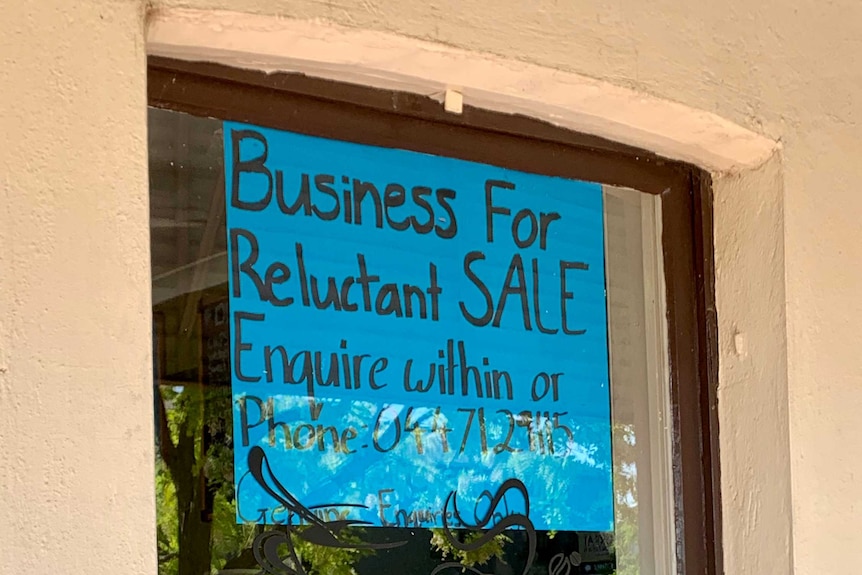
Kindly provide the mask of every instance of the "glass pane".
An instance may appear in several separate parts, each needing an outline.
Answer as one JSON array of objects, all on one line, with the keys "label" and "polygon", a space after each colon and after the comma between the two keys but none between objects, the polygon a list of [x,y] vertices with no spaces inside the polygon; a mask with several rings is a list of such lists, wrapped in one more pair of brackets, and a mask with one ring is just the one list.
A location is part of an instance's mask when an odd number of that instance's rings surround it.
[{"label": "glass pane", "polygon": [[608,269],[608,286],[614,464],[616,573],[620,575],[674,573],[674,522],[671,481],[669,385],[666,372],[664,284],[660,247],[660,196],[605,186],[606,258]]},{"label": "glass pane", "polygon": [[[350,510],[335,502],[310,509],[284,501],[291,489],[279,490],[279,482],[326,480],[320,475],[267,476],[278,506],[237,509],[232,402],[228,265],[222,122],[151,108],[149,114],[150,182],[157,448],[157,509],[160,574],[243,573],[373,574],[393,571],[410,574],[451,573],[600,573],[668,573],[672,566],[673,534],[668,445],[661,259],[656,244],[658,198],[634,191],[605,187],[603,192],[612,410],[615,532],[587,532],[492,528],[508,513],[501,507],[485,530],[454,529],[454,539],[438,524],[445,510],[437,506],[399,511],[384,484],[367,506],[393,527],[342,525]],[[277,443],[324,441],[348,443],[343,436],[326,430],[317,436],[311,424],[297,435],[298,422],[280,421],[271,428]],[[418,443],[422,431],[415,422],[403,421],[402,435]],[[471,520],[481,518],[496,493],[488,492],[487,505],[469,509]],[[258,404],[253,415],[265,426],[267,405]],[[547,484],[548,491],[572,492],[566,485]],[[517,492],[501,501],[518,506]],[[428,428],[433,424],[434,412],[424,414]],[[515,430],[523,421],[512,421]]]}]

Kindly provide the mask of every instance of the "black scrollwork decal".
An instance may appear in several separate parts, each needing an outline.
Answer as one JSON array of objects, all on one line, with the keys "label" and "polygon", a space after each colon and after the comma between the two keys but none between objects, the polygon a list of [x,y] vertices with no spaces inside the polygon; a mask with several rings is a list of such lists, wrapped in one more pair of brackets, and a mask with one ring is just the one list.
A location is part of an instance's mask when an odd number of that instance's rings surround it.
[{"label": "black scrollwork decal", "polygon": [[[528,557],[521,575],[527,575],[535,560],[537,544],[537,535],[533,524],[529,517],[529,497],[526,487],[520,480],[512,478],[505,481],[493,495],[487,489],[479,496],[479,502],[484,498],[490,499],[490,504],[484,515],[476,518],[476,524],[471,525],[462,517],[458,508],[456,491],[452,491],[447,498],[442,515],[444,534],[449,544],[462,551],[475,551],[509,528],[520,527],[526,532],[528,543]],[[480,537],[467,543],[458,540],[449,526],[447,518],[450,500],[454,511],[453,515],[467,530],[483,533]],[[522,495],[525,505],[524,513],[509,513],[506,505],[507,514],[503,515],[497,510],[501,503],[505,506],[506,494],[513,489]],[[468,570],[475,575],[486,575],[473,568],[467,568],[459,562],[449,562],[440,565],[432,571],[431,575],[438,575],[450,569]],[[486,530],[490,524],[491,528]]]},{"label": "black scrollwork decal", "polygon": [[[285,531],[267,531],[257,536],[253,543],[253,552],[256,560],[264,573],[271,575],[308,575],[298,557],[291,536],[295,535],[311,543],[325,547],[351,549],[389,549],[403,545],[406,541],[386,543],[361,543],[343,541],[340,537],[345,528],[355,526],[370,525],[369,521],[339,520],[325,521],[319,518],[287,490],[274,474],[262,448],[255,446],[249,451],[248,458],[249,471],[257,483],[272,497],[288,510],[292,512],[307,524],[303,529],[299,530],[293,525],[287,525]],[[283,545],[288,549],[288,555],[283,558],[278,551]],[[357,504],[339,504],[340,507],[365,507]]]},{"label": "black scrollwork decal", "polygon": [[[253,543],[253,554],[263,573],[270,575],[308,575],[299,558],[292,537],[296,536],[313,544],[332,548],[382,550],[403,546],[407,541],[377,543],[346,541],[341,538],[344,530],[349,527],[373,525],[366,521],[341,519],[328,521],[321,519],[299,501],[278,479],[273,472],[262,448],[257,446],[248,451],[248,471],[265,492],[304,522],[303,528],[290,524],[284,526],[284,531],[267,531],[257,536]],[[457,503],[457,495],[454,490],[447,496],[442,515],[444,536],[453,547],[462,551],[475,551],[509,528],[521,528],[526,532],[528,543],[528,556],[522,575],[526,575],[534,562],[536,553],[536,533],[532,522],[529,518],[529,497],[525,485],[518,479],[509,479],[502,484],[496,492],[484,491],[480,496],[476,505],[484,499],[491,501],[487,510],[480,518],[474,514],[476,523],[472,525],[461,516]],[[458,540],[447,519],[450,503],[453,509],[452,515],[465,530],[481,533],[479,537],[466,544]],[[476,575],[487,575],[473,567],[469,567],[457,562],[445,562],[435,568],[430,575],[440,575],[449,570]],[[513,490],[521,494],[524,502],[524,513],[509,513],[505,495]],[[366,507],[363,505],[347,504],[330,504],[344,507]],[[505,515],[498,510],[502,502],[505,509]],[[282,547],[288,549],[285,556],[281,552]]]}]

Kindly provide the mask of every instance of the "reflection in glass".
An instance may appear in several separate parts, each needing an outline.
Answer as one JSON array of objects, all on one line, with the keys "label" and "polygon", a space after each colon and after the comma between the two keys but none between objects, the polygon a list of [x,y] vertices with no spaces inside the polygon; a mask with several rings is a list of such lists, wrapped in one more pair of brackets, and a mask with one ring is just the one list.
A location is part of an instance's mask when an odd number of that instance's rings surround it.
[{"label": "reflection in glass", "polygon": [[[238,512],[248,523],[238,523],[234,477],[226,257],[221,123],[151,108],[149,120],[151,235],[154,317],[154,372],[157,458],[156,487],[159,569],[161,575],[284,573],[363,575],[391,572],[420,575],[436,573],[537,574],[617,573],[626,575],[670,572],[672,557],[672,517],[668,503],[666,400],[662,363],[660,258],[656,252],[655,198],[629,190],[605,189],[607,259],[614,431],[615,533],[534,531],[522,525],[498,533],[490,528],[506,514],[518,515],[526,505],[514,485],[500,499],[512,507],[494,517],[490,496],[479,504],[459,498],[462,529],[453,514],[449,530],[421,510],[400,510],[388,504],[385,474],[376,501],[368,502],[392,526],[368,527],[345,522],[345,500],[308,509],[291,501],[291,482],[327,481],[315,473],[272,471],[265,459],[259,460],[259,478],[242,479],[240,486],[260,490],[260,504]],[[395,421],[400,421],[402,447],[416,449],[416,438],[404,430],[405,409],[359,401],[342,407],[358,420],[381,419],[381,442],[393,439]],[[298,439],[289,421],[272,429],[273,446],[287,447]],[[445,426],[431,405],[411,414],[414,423]],[[580,449],[585,462],[590,448],[560,440],[559,449]],[[442,449],[439,436],[425,436],[424,450]],[[487,426],[494,442],[505,433],[499,422]],[[547,491],[565,493],[569,486],[547,481]],[[277,402],[304,402],[303,396],[280,395]],[[479,524],[489,511],[493,520],[474,531],[462,527]],[[442,509],[447,502],[433,501],[421,508]],[[487,486],[492,497],[502,485],[496,480]],[[251,405],[259,418],[267,406]]]}]

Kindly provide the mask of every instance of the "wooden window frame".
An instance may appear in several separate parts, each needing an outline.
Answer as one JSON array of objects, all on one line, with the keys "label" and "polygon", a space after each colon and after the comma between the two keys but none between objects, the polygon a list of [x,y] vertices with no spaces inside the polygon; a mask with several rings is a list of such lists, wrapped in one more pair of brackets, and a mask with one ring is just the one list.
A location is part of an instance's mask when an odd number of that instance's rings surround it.
[{"label": "wooden window frame", "polygon": [[671,414],[673,419],[672,452],[677,572],[688,575],[718,575],[722,573],[721,512],[717,397],[718,367],[717,328],[714,288],[713,205],[710,175],[695,166],[665,159],[650,152],[597,137],[566,130],[529,117],[497,113],[465,105],[460,116],[445,112],[437,100],[416,94],[386,90],[287,73],[269,74],[214,64],[150,57],[148,61],[148,101],[151,106],[207,117],[257,124],[304,134],[453,157],[519,170],[632,188],[662,197],[662,245],[666,285]]}]

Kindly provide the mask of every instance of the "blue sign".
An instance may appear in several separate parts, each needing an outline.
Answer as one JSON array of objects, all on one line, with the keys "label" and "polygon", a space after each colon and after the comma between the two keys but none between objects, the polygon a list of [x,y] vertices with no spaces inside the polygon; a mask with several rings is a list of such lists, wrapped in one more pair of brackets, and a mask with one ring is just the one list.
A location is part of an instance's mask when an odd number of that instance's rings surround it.
[{"label": "blue sign", "polygon": [[[454,527],[501,521],[509,513],[528,514],[536,529],[612,531],[613,505],[602,193],[600,185],[525,173],[462,160],[330,140],[237,123],[224,123],[235,468],[238,522],[301,524],[315,517],[381,526]],[[524,487],[500,499],[493,496],[510,479]]]}]

